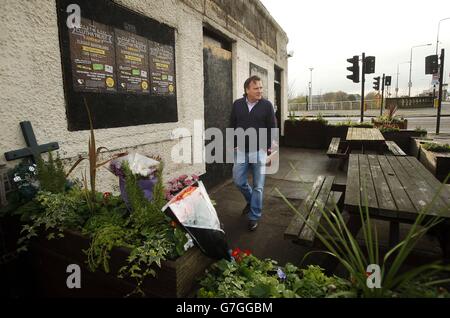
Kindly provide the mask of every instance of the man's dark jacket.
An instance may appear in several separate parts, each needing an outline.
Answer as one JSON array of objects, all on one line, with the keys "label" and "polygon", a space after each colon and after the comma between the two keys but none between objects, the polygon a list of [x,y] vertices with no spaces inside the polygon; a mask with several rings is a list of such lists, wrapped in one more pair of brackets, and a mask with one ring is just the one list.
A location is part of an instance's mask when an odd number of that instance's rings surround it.
[{"label": "man's dark jacket", "polygon": [[[255,105],[253,107],[249,113],[246,97],[238,99],[234,102],[231,114],[229,127],[236,129],[241,127],[244,131],[250,128],[255,128],[257,132],[258,140],[257,150],[261,149],[266,150],[271,147],[272,142],[271,129],[276,127],[276,123],[273,106],[271,102],[263,98]],[[267,128],[267,140],[266,147],[260,147],[259,136],[259,128]],[[249,152],[249,139],[246,135],[245,142],[245,152]],[[237,147],[237,139],[235,135],[234,142],[234,147]]]}]

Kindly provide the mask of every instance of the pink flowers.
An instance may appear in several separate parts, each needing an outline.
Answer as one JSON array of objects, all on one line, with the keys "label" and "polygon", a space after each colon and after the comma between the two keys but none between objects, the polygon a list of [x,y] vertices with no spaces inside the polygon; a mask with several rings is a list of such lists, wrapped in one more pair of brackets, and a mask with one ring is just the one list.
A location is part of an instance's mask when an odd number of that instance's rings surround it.
[{"label": "pink flowers", "polygon": [[187,175],[182,175],[169,181],[166,188],[166,198],[168,201],[172,199],[177,193],[188,186],[190,186],[199,180],[198,176],[194,174],[190,177]]}]

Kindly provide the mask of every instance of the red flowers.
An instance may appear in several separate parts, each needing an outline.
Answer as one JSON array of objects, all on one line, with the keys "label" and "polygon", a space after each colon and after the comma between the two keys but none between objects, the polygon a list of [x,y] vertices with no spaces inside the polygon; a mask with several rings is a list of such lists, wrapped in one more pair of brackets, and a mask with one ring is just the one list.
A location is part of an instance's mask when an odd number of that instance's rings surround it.
[{"label": "red flowers", "polygon": [[251,255],[251,251],[247,249],[243,251],[240,248],[236,248],[232,251],[231,255],[236,261],[237,262],[241,262],[244,257],[249,256]]}]

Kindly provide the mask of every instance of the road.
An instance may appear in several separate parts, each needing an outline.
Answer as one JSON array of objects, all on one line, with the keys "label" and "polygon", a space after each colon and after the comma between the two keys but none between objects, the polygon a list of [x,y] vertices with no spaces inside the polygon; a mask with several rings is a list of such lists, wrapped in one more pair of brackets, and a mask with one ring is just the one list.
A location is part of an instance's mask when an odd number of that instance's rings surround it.
[{"label": "road", "polygon": [[[427,130],[427,132],[432,133],[436,131],[436,117],[405,117],[408,121],[408,129],[415,129],[416,127],[420,127]],[[450,133],[450,117],[441,117],[440,129],[440,133]],[[356,122],[360,121],[358,117],[351,117],[347,118],[337,117],[326,117],[325,119],[331,123],[335,123],[337,122],[350,120]],[[364,117],[364,121],[370,122],[372,117]]]},{"label": "road", "polygon": [[[435,133],[436,129],[436,109],[432,108],[419,108],[417,109],[401,109],[397,111],[397,116],[402,116],[408,120],[408,129],[414,129],[420,127],[427,130],[430,133]],[[320,113],[324,116],[326,120],[333,123],[341,121],[346,121],[350,120],[355,122],[359,121],[359,111],[355,110],[350,111],[316,111],[300,112],[301,116],[305,116],[309,117],[316,116]],[[450,134],[450,102],[444,102],[442,106],[440,128],[440,133],[446,133]],[[364,113],[369,117],[365,117],[364,120],[370,122],[372,118],[379,115],[379,110],[369,110]]]}]

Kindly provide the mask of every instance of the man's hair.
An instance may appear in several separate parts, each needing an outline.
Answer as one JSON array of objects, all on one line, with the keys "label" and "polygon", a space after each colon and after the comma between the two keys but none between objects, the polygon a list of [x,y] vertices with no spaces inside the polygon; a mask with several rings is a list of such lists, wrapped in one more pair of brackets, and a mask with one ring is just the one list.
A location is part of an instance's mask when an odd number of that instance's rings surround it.
[{"label": "man's hair", "polygon": [[244,86],[244,96],[246,96],[247,95],[246,90],[247,89],[249,88],[250,84],[250,83],[254,82],[261,81],[261,78],[255,75],[254,75],[250,77],[245,81]]}]

